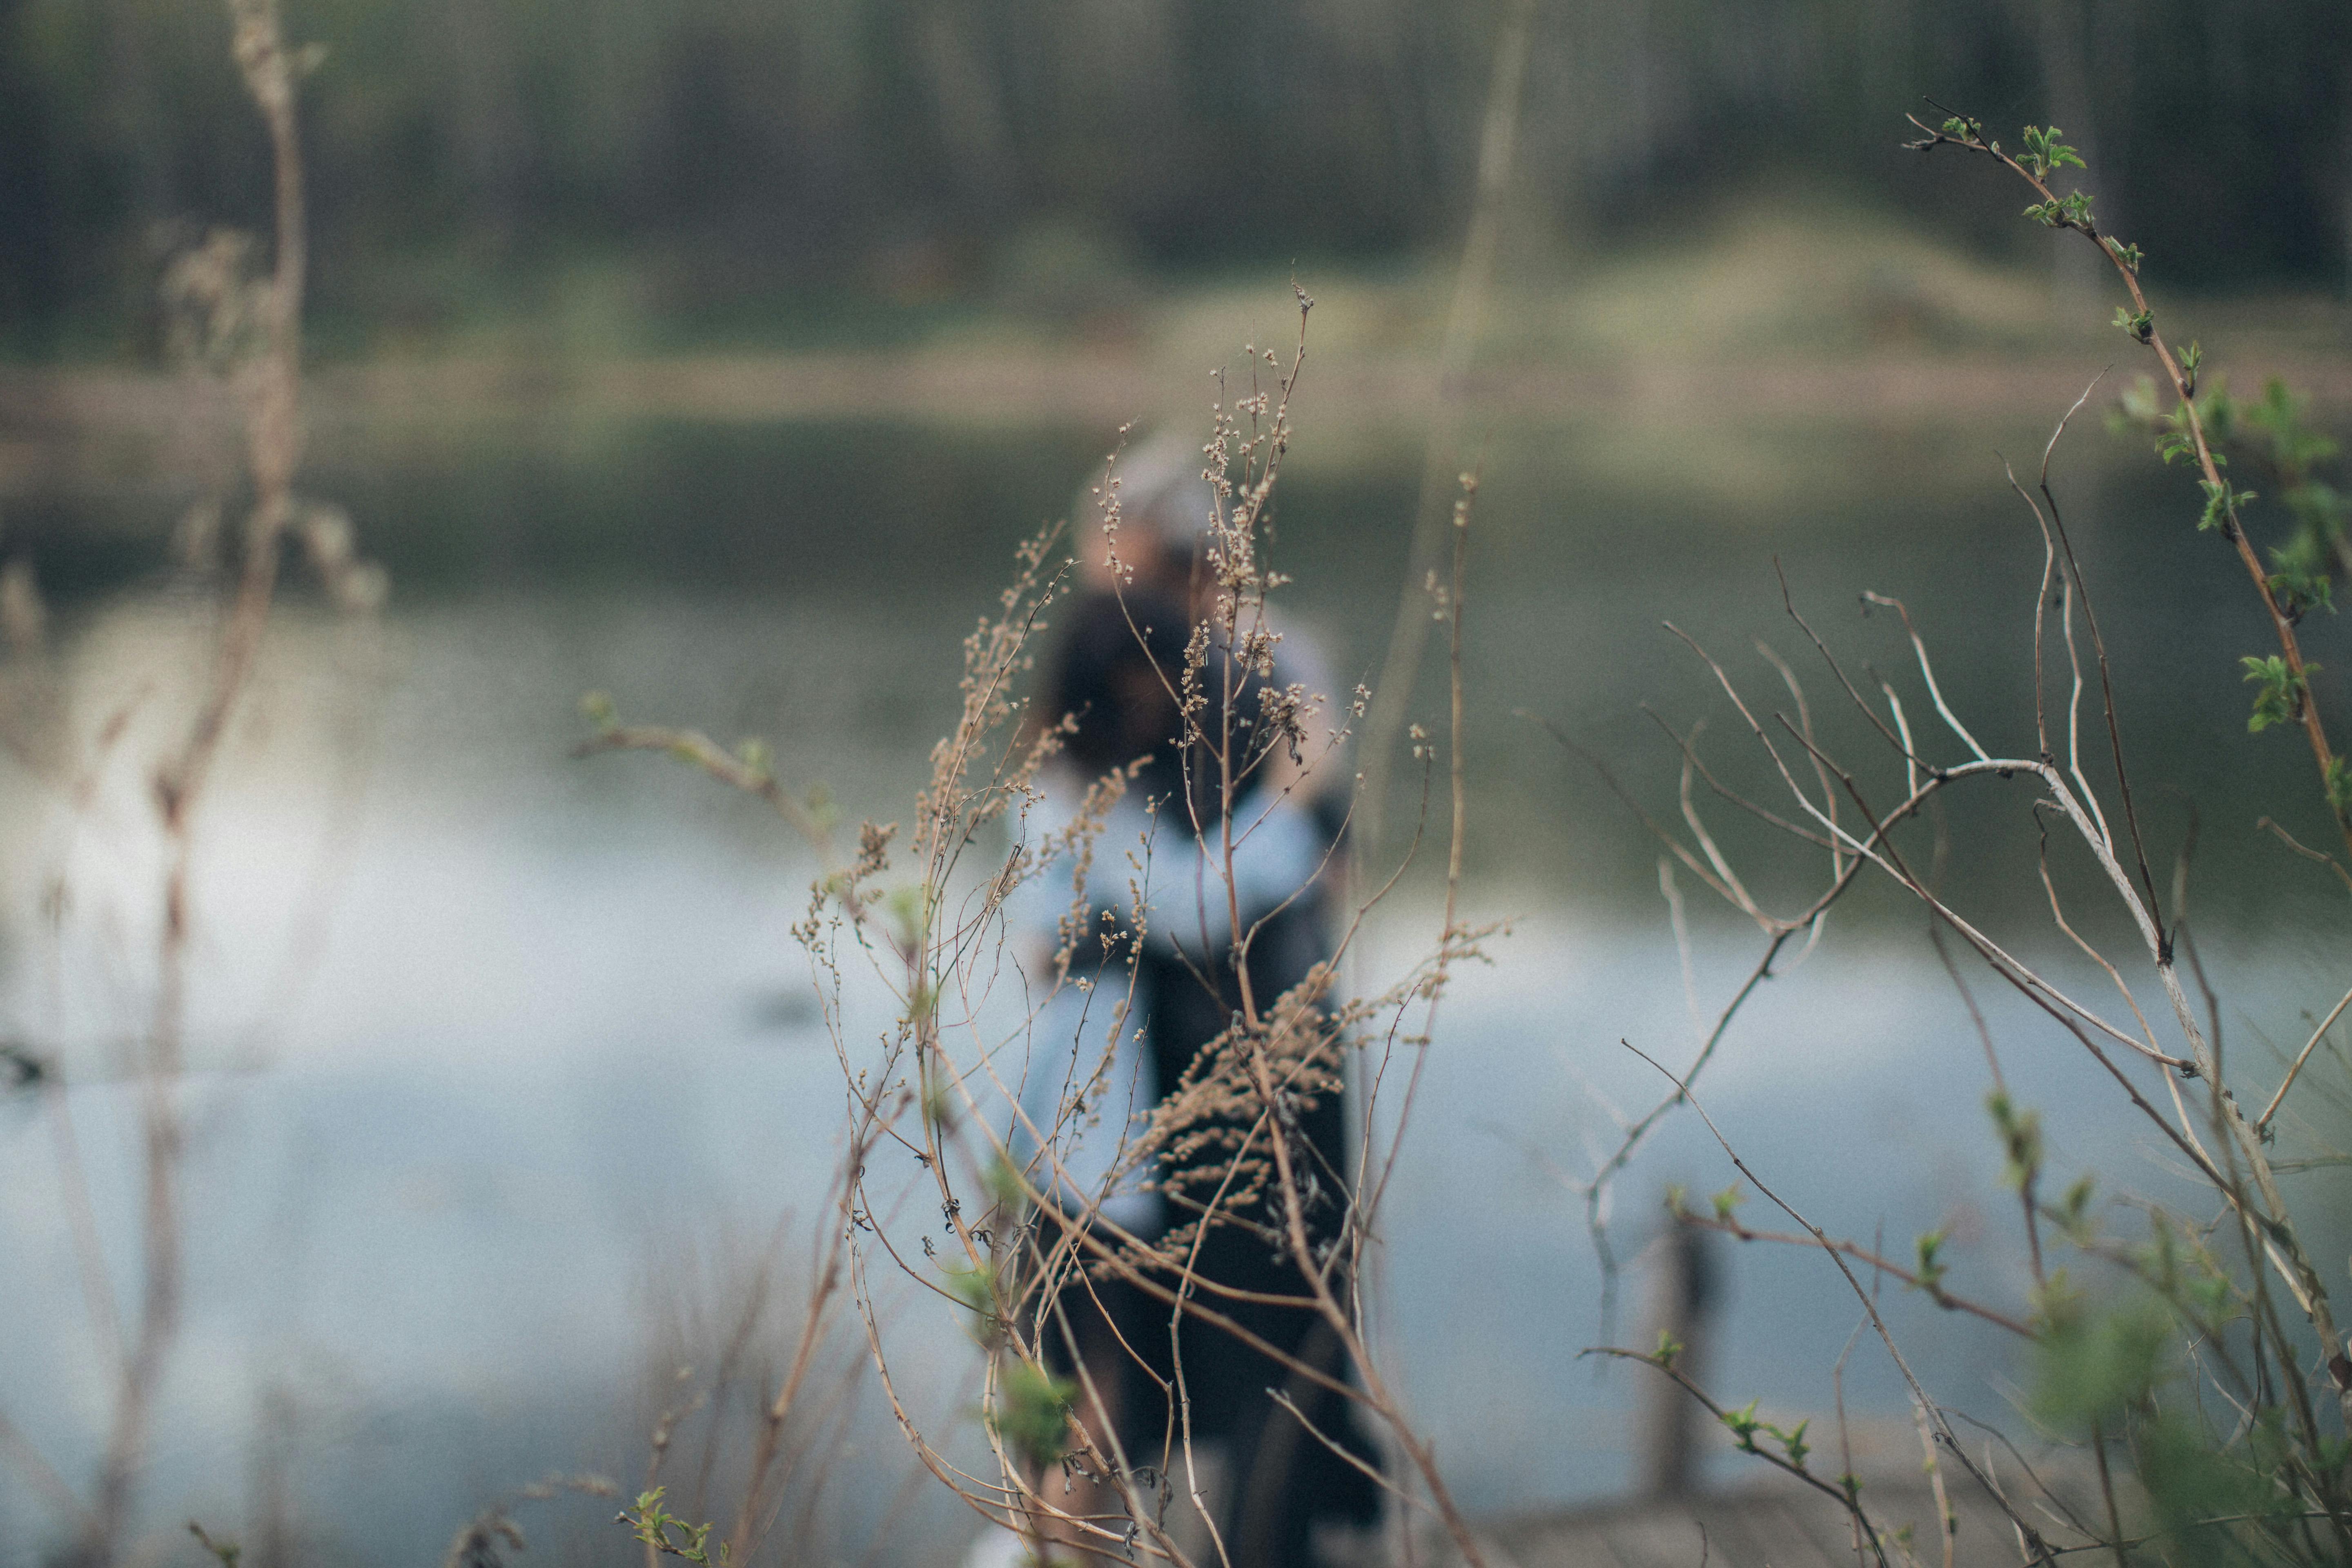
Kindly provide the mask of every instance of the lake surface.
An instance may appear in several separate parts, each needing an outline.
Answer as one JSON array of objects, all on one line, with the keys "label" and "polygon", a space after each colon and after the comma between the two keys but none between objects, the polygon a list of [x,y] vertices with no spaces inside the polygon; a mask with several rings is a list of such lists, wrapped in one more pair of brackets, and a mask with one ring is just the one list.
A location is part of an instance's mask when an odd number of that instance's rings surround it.
[{"label": "lake surface", "polygon": [[[655,757],[569,761],[582,691],[611,691],[625,717],[770,738],[786,780],[826,787],[850,818],[903,819],[953,702],[959,641],[991,605],[1018,540],[1070,508],[1111,430],[587,421],[551,416],[320,436],[306,488],[346,506],[396,585],[380,622],[348,625],[301,601],[283,613],[199,828],[192,1037],[189,1312],[161,1417],[149,1520],[166,1534],[192,1514],[239,1530],[266,1479],[285,1489],[310,1561],[430,1562],[477,1508],[553,1469],[638,1476],[672,1367],[707,1349],[781,1220],[780,1291],[794,1290],[834,1151],[842,1086],[788,928],[805,908],[812,861],[769,815]],[[1751,642],[1765,637],[1800,669],[1822,734],[1890,800],[1900,784],[1783,610],[1774,569],[1841,656],[1895,682],[1923,737],[1931,713],[1892,616],[1859,614],[1864,588],[1907,600],[1955,710],[1996,751],[2032,750],[2031,620],[2042,550],[1992,451],[2038,456],[2050,409],[2002,429],[1759,427],[1665,438],[1523,423],[1486,437],[1465,630],[1472,806],[1466,906],[1513,926],[1447,1002],[1390,1213],[1379,1321],[1465,1505],[1496,1511],[1595,1497],[1623,1486],[1631,1377],[1575,1358],[1602,1335],[1601,1273],[1571,1190],[1661,1081],[1619,1042],[1685,1061],[1694,1033],[1652,838],[1540,721],[1600,753],[1661,820],[1674,816],[1676,755],[1641,709],[1706,731],[1725,782],[1764,795],[1773,783],[1668,618],[1715,649],[1768,714],[1790,703]],[[55,589],[53,675],[3,784],[0,1015],[10,1033],[58,1059],[121,1300],[131,1300],[134,1124],[117,1068],[150,1004],[158,858],[139,783],[201,664],[202,618],[152,564],[185,496],[169,478],[134,472],[7,498],[8,536]],[[2294,1047],[2344,985],[2341,890],[2252,829],[2264,812],[2320,841],[2299,741],[2246,734],[2236,658],[2264,645],[2237,567],[2193,522],[2193,489],[2084,420],[2055,468],[2103,617],[2153,857],[2168,868],[2193,806],[2201,822],[2193,904],[2241,1061]],[[1755,1168],[1814,1220],[1906,1254],[1916,1231],[1950,1227],[1956,1285],[2018,1309],[2025,1285],[1974,1032],[1902,896],[1865,886],[1805,963],[1765,988],[1700,1086],[1709,1110]],[[74,1279],[49,1109],[22,1094],[0,1103],[0,1408],[75,1478],[89,1473],[110,1390]],[[1310,405],[1276,524],[1291,609],[1346,684],[1374,675],[1394,612],[1421,455],[1412,432],[1315,430]],[[1822,1259],[1738,1251],[1712,1378],[1732,1403],[1819,1417],[1859,1309]],[[2132,1124],[2081,1050],[1984,975],[1970,974],[2021,1099],[2044,1110],[2055,1164],[2174,1192],[2153,1131]],[[2026,785],[1988,784],[1951,804],[1954,894],[2087,996],[2105,982],[2048,925]],[[1984,1328],[1889,1290],[1922,1374],[1954,1404],[2001,1424],[2028,1372]],[[898,1497],[908,1463],[866,1390],[855,1391],[820,1531],[855,1562]],[[1735,1174],[1695,1118],[1672,1120],[1619,1183],[1618,1248],[1637,1254],[1668,1182],[1711,1193]],[[941,1421],[970,1406],[961,1330],[935,1301],[892,1308],[910,1397]],[[1382,985],[1435,940],[1437,856],[1426,855],[1370,927],[1352,981]],[[1756,958],[1756,934],[1685,876],[1701,1009],[1719,1007]],[[531,1503],[534,1558],[626,1560],[607,1502]],[[1909,1424],[1893,1367],[1865,1344],[1845,1375],[1865,1447],[1904,1464]],[[1782,907],[1819,879],[1822,865],[1713,805],[1708,819]],[[969,1519],[923,1493],[879,1560],[946,1561]],[[34,1563],[50,1523],[37,1496],[0,1470],[0,1563]],[[2057,852],[2053,874],[2086,932],[2128,953],[2083,859]],[[79,814],[55,786],[118,711],[129,721]],[[2313,658],[2352,669],[2336,622],[2309,627]],[[1413,711],[1437,729],[1442,674],[1432,663]],[[1638,1338],[1638,1279],[1609,1331]],[[1389,815],[1409,823],[1418,784],[1403,776]],[[2324,1108],[2290,1141],[2339,1136]]]}]

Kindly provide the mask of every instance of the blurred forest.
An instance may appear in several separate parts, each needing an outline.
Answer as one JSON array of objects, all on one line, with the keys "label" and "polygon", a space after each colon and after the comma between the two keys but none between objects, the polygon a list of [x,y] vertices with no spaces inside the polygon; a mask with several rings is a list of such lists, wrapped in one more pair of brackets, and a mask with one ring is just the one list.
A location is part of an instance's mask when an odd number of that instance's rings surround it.
[{"label": "blurred forest", "polygon": [[[1369,261],[1446,248],[1460,234],[1500,6],[1492,0],[292,0],[291,35],[325,42],[308,118],[321,346],[364,346],[333,323],[429,335],[479,310],[530,310],[545,279],[591,265],[614,269],[637,309],[674,316],[763,306],[793,290],[896,307],[1003,297],[1010,284],[1085,279],[1245,263]],[[1895,145],[1924,92],[2001,126],[2053,120],[2086,154],[2104,219],[2142,243],[2175,285],[2344,289],[2352,261],[2352,46],[2342,0],[1565,0],[1539,7],[1518,161],[1519,226],[1563,247],[1595,242],[1712,190],[1799,168],[1867,202],[1907,206],[1981,248],[2031,242],[2002,205],[1953,200],[1949,179],[1915,179]],[[261,226],[267,147],[228,63],[221,7],[176,0],[0,0],[0,343],[18,358],[135,353],[158,258],[203,221]]]}]

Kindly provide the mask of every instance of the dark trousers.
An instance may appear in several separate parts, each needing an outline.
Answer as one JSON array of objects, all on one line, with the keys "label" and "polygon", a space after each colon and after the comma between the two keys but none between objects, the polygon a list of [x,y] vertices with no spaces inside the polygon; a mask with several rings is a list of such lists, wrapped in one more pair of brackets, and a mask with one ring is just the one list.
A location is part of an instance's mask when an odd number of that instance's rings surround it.
[{"label": "dark trousers", "polygon": [[[1189,1317],[1181,1328],[1196,1428],[1224,1436],[1233,1464],[1230,1512],[1223,1526],[1236,1568],[1308,1568],[1311,1528],[1319,1519],[1364,1525],[1378,1515],[1380,1494],[1372,1480],[1308,1432],[1273,1398],[1277,1389],[1318,1429],[1377,1468],[1378,1453],[1365,1437],[1353,1402],[1326,1390],[1215,1326]],[[1230,954],[1212,967],[1160,959],[1150,1035],[1163,1089],[1177,1083],[1202,1047],[1230,1026],[1241,1000]],[[1213,1227],[1202,1240],[1197,1271],[1206,1279],[1263,1294],[1304,1297],[1313,1293],[1288,1241],[1288,1213],[1277,1197],[1239,1215],[1247,1223]],[[1310,1247],[1318,1258],[1339,1240],[1349,1165],[1343,1099],[1336,1087],[1296,1109],[1290,1136],[1293,1172],[1307,1194],[1301,1216]],[[1253,1000],[1263,1015],[1328,953],[1318,910],[1304,900],[1260,923],[1247,961]],[[1347,1374],[1339,1338],[1316,1311],[1230,1300],[1218,1308],[1267,1343],[1333,1377]],[[1332,1271],[1331,1287],[1344,1301],[1349,1286],[1343,1268]]]}]

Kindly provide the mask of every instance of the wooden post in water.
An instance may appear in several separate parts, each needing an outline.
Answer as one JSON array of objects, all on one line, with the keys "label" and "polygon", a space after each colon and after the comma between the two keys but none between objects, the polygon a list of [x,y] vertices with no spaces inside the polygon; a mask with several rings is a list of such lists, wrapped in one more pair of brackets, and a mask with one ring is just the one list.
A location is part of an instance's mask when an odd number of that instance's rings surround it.
[{"label": "wooden post in water", "polygon": [[[1663,1332],[1682,1347],[1674,1359],[1675,1367],[1703,1387],[1706,1374],[1709,1318],[1717,1292],[1716,1262],[1708,1248],[1708,1233],[1694,1226],[1674,1222],[1653,1247],[1647,1295],[1646,1336],[1641,1348],[1654,1351]],[[1685,1497],[1697,1489],[1698,1436],[1706,1414],[1677,1383],[1654,1373],[1641,1381],[1636,1426],[1639,1491],[1644,1496],[1657,1498]]]}]

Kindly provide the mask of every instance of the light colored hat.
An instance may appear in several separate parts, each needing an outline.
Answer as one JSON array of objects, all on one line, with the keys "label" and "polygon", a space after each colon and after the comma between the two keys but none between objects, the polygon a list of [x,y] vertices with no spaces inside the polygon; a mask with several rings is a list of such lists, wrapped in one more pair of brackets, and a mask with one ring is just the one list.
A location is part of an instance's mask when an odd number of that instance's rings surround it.
[{"label": "light colored hat", "polygon": [[1205,461],[1200,441],[1175,428],[1165,428],[1130,447],[1112,467],[1118,482],[1121,517],[1127,528],[1148,528],[1168,545],[1182,548],[1207,533],[1214,514],[1214,492],[1202,475]]}]

